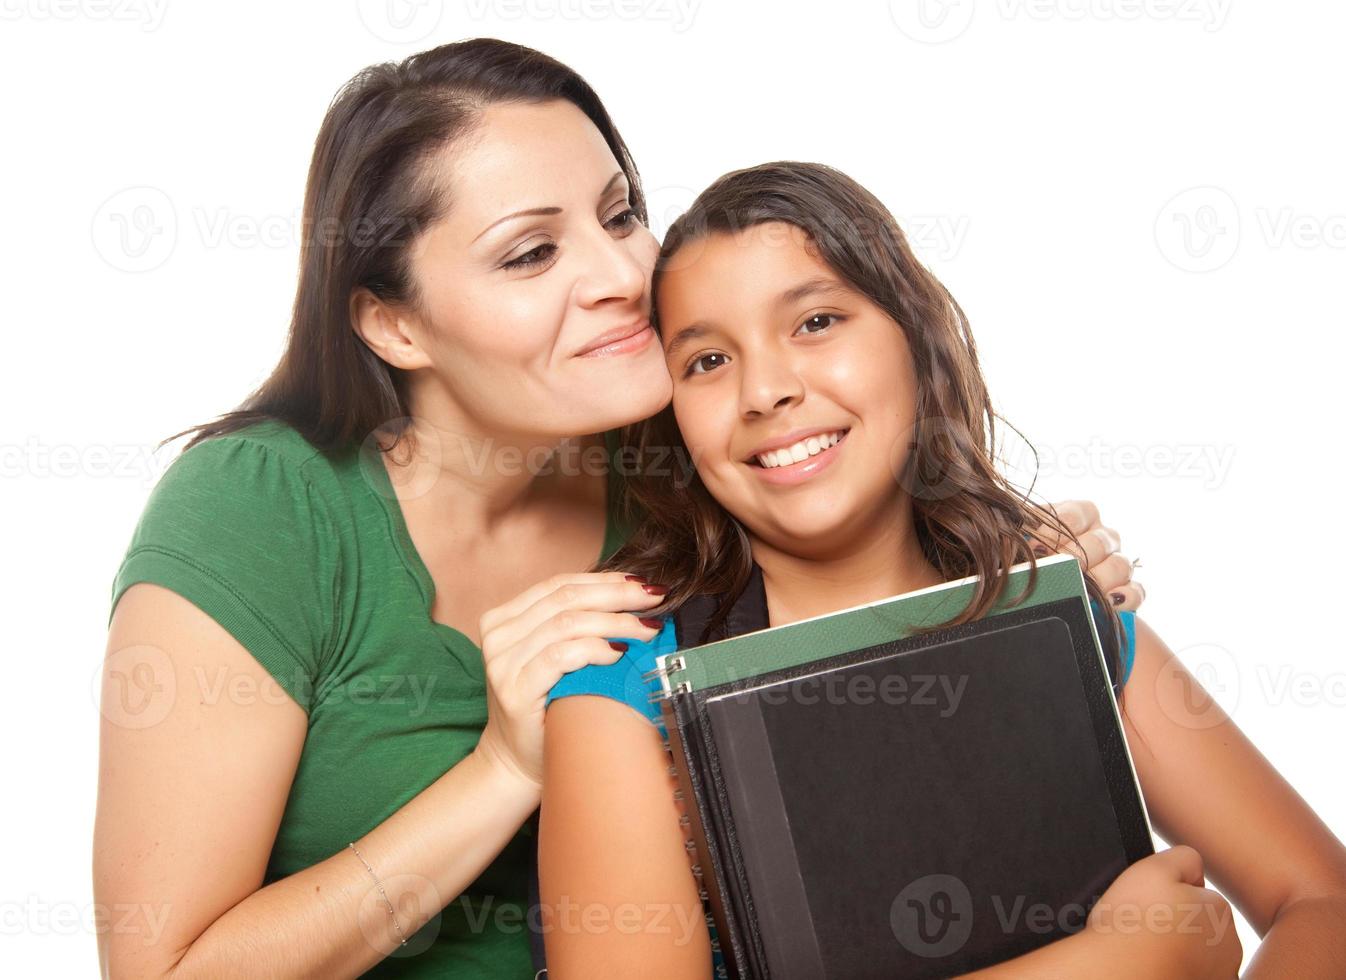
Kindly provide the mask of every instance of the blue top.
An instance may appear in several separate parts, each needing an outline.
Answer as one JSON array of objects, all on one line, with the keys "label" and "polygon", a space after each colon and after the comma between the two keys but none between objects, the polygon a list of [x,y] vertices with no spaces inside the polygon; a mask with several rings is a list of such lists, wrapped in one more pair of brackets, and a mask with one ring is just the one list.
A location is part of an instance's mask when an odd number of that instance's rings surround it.
[{"label": "blue top", "polygon": [[[629,648],[618,661],[609,665],[588,665],[565,675],[549,691],[547,704],[561,697],[587,694],[604,696],[629,705],[662,729],[662,722],[657,696],[661,692],[658,677],[644,678],[647,674],[656,669],[656,657],[675,652],[678,648],[674,619],[666,617],[660,632],[649,641],[622,638]],[[1127,682],[1134,660],[1134,611],[1119,611],[1118,616],[1123,628],[1124,638],[1122,686]],[[1097,601],[1089,600],[1096,617],[1100,614]]]}]

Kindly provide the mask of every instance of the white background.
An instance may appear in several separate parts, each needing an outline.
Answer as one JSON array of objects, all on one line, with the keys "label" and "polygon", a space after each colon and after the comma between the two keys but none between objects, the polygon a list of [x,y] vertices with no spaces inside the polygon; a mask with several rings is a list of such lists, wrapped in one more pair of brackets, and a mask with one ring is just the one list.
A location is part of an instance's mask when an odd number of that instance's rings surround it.
[{"label": "white background", "polygon": [[[680,0],[343,0],[333,3],[186,3],[179,0],[0,0],[0,108],[4,366],[0,430],[5,556],[0,571],[6,625],[0,935],[7,975],[79,976],[96,972],[90,868],[99,713],[93,693],[104,646],[110,584],[148,491],[173,452],[151,453],[160,438],[231,408],[266,375],[281,349],[295,281],[299,208],[313,138],[331,96],[359,67],[480,33],[536,45],[579,69],[602,95],[643,169],[658,230],[724,170],[782,158],[825,161],[851,173],[885,200],[970,316],[997,406],[1043,454],[1038,486],[1047,499],[1093,498],[1143,569],[1145,616],[1339,836],[1346,834],[1346,794],[1340,778],[1346,699],[1336,571],[1346,540],[1337,512],[1346,211],[1341,42],[1346,9],[1308,0],[993,0],[851,5]],[[1239,926],[1248,955],[1257,937]]]}]

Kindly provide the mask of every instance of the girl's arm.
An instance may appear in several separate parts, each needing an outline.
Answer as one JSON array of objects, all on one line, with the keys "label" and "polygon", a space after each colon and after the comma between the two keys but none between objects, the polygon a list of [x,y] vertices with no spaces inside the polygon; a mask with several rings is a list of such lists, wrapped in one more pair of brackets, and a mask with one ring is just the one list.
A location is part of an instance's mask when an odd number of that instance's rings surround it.
[{"label": "girl's arm", "polygon": [[1263,940],[1244,975],[1245,979],[1291,976],[1304,979],[1346,977],[1346,850],[1306,803],[1225,714],[1152,629],[1137,616],[1134,666],[1125,688],[1121,704],[1125,731],[1154,827],[1169,843],[1191,845],[1202,857],[1211,882],[1232,900]]},{"label": "girl's arm", "polygon": [[641,977],[653,980],[706,980],[712,974],[709,937],[673,794],[676,785],[659,732],[651,722],[628,705],[599,696],[577,695],[556,700],[548,708],[544,729],[543,790],[539,847],[539,878],[550,980]]}]

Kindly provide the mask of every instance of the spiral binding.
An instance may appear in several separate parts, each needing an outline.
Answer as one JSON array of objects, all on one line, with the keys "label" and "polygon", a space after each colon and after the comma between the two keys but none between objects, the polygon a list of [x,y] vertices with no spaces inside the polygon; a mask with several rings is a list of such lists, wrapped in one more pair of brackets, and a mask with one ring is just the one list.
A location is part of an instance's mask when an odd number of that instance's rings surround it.
[{"label": "spiral binding", "polygon": [[674,655],[668,659],[665,666],[655,668],[642,674],[642,679],[647,681],[668,676],[673,673],[685,669],[686,664],[685,660],[682,656]]}]

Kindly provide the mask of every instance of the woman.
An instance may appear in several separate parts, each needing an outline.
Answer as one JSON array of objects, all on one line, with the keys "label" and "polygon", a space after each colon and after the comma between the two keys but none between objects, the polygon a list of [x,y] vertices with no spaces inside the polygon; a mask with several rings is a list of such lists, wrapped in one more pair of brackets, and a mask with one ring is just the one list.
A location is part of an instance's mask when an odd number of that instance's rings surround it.
[{"label": "woman", "polygon": [[[288,346],[270,379],[237,411],[202,427],[153,492],[114,584],[105,683],[94,873],[98,903],[135,905],[143,914],[99,935],[103,969],[112,975],[531,976],[525,901],[536,845],[529,819],[539,800],[545,693],[566,670],[614,661],[622,651],[602,637],[653,637],[640,614],[662,602],[660,589],[617,572],[583,573],[622,543],[629,528],[613,514],[612,430],[658,412],[669,400],[671,383],[648,319],[656,241],[646,228],[638,172],[600,101],[577,74],[539,53],[490,39],[445,46],[359,73],[331,105],[318,135],[306,191],[301,269]],[[1080,549],[1125,607],[1142,596],[1092,506],[1067,507]],[[1065,543],[1058,531],[1042,529],[1047,547]]]},{"label": "woman", "polygon": [[[681,492],[642,474],[626,484],[650,517],[608,564],[679,585],[667,605],[694,604],[695,612],[628,650],[616,665],[590,665],[560,680],[547,720],[540,868],[544,908],[628,908],[623,928],[575,929],[555,921],[545,940],[551,979],[637,976],[699,980],[711,975],[711,944],[688,863],[656,711],[640,683],[660,653],[753,629],[754,618],[774,627],[976,574],[979,588],[951,624],[979,617],[1000,597],[1009,565],[1032,559],[1020,530],[1039,521],[1038,508],[1003,481],[992,461],[994,412],[967,321],[946,289],[917,262],[888,210],[855,182],[824,165],[778,162],[728,174],[711,185],[669,230],[655,277],[657,320],[674,388],[671,408],[633,428],[632,445],[670,445],[696,459],[696,479]],[[1121,704],[1125,733],[1154,826],[1175,847],[1137,862],[1110,883],[1079,933],[975,975],[990,977],[1227,978],[1237,974],[1241,952],[1226,899],[1204,887],[1205,867],[1264,939],[1247,977],[1340,978],[1346,956],[1346,849],[1203,690],[1147,624],[1128,614],[1099,628]],[[1097,611],[1109,612],[1098,583],[1085,574]]]}]

